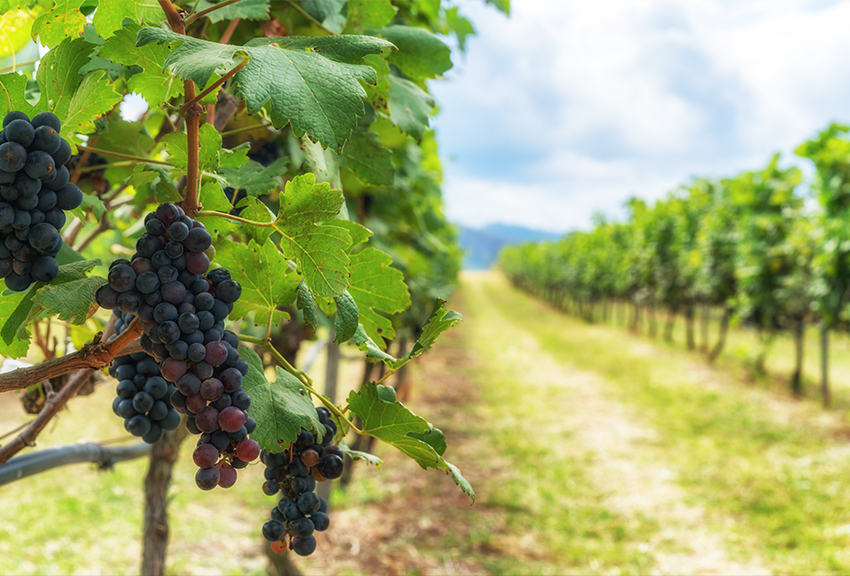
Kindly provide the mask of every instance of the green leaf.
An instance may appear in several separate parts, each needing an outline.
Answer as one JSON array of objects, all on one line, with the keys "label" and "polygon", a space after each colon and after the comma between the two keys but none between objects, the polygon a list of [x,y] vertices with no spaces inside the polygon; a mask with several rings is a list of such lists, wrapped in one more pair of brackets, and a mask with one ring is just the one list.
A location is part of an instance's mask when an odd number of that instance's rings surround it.
[{"label": "green leaf", "polygon": [[341,33],[346,21],[346,17],[341,13],[346,4],[346,0],[301,0],[302,6],[307,13],[320,23],[327,29],[337,34]]},{"label": "green leaf", "polygon": [[395,15],[396,10],[393,6],[391,0],[349,0],[347,4],[347,20],[344,32],[349,33],[360,34],[369,29],[376,29],[388,25],[392,20]]},{"label": "green leaf", "polygon": [[169,176],[167,169],[161,165],[149,164],[138,164],[134,169],[130,182],[136,191],[136,200],[148,198],[154,199],[158,203],[169,201],[173,202],[181,200],[182,196],[178,191],[174,183]]},{"label": "green leaf", "polygon": [[164,22],[166,18],[161,6],[157,0],[100,0],[98,7],[93,17],[93,23],[99,35],[105,39],[109,38],[118,31],[122,29],[122,24],[126,18],[132,19],[136,24],[143,25],[158,26]]},{"label": "green leaf", "polygon": [[[256,222],[274,222],[275,216],[269,209],[265,203],[255,197],[248,197],[240,201],[237,206],[243,209],[240,217]],[[272,227],[266,226],[245,225],[244,229],[248,236],[259,244],[265,244],[267,240],[274,230]]]},{"label": "green leaf", "polygon": [[[29,322],[41,316],[45,311],[41,304],[36,304],[34,299],[38,291],[50,286],[56,286],[85,279],[88,271],[101,264],[101,260],[81,260],[72,262],[59,266],[58,276],[48,284],[36,283],[31,286],[5,320],[0,331],[0,336],[7,345],[14,346],[16,340],[29,340],[27,329]],[[87,303],[93,302],[93,293]],[[61,312],[61,307],[54,312]],[[4,300],[8,297],[4,296],[0,300]]]},{"label": "green leaf", "polygon": [[352,170],[363,183],[378,186],[392,184],[394,172],[390,151],[382,146],[378,136],[372,132],[358,132],[353,135],[340,154],[338,160],[339,164]]},{"label": "green leaf", "polygon": [[367,359],[382,361],[386,364],[391,367],[397,362],[397,359],[384,351],[368,336],[361,323],[352,338],[353,341],[358,344],[359,349],[367,353]]},{"label": "green leaf", "polygon": [[389,63],[394,64],[408,76],[416,80],[438,77],[452,67],[451,57],[451,49],[434,34],[423,28],[400,25],[392,25],[370,32],[390,41],[399,49],[388,56]]},{"label": "green leaf", "polygon": [[445,300],[441,299],[437,299],[435,306],[430,315],[428,320],[415,344],[405,356],[397,360],[393,367],[397,368],[409,361],[417,357],[432,347],[440,335],[449,329],[463,318],[458,312],[445,310],[444,308]]},{"label": "green leaf", "polygon": [[[214,181],[207,181],[201,188],[199,195],[199,203],[206,210],[228,213],[232,210],[232,206],[218,183]],[[218,217],[203,216],[199,215],[195,218],[202,222],[210,232],[216,236],[226,236],[239,228],[239,224],[232,220]]]},{"label": "green leaf", "polygon": [[95,70],[83,76],[78,72],[90,59],[94,46],[82,39],[68,39],[47,53],[42,60],[36,75],[41,91],[38,108],[52,112],[58,116],[62,123],[62,134],[73,132],[90,133],[95,131],[94,120],[112,109],[123,98],[110,83],[103,70]]},{"label": "green leaf", "polygon": [[92,308],[95,293],[99,287],[106,283],[106,278],[92,277],[77,280],[57,285],[47,285],[37,291],[33,300],[34,304],[43,308],[45,313],[49,315],[58,314],[60,320],[69,321],[73,324],[80,325],[85,323]]},{"label": "green leaf", "polygon": [[347,341],[354,335],[359,325],[358,321],[359,315],[357,304],[348,292],[344,291],[341,295],[334,298],[336,306],[335,320],[334,325],[336,334],[334,341],[340,343]]},{"label": "green leaf", "polygon": [[183,83],[167,70],[163,70],[163,63],[170,52],[166,46],[152,44],[141,47],[135,46],[135,39],[140,27],[136,24],[130,24],[126,27],[118,30],[113,36],[107,40],[98,52],[99,56],[127,66],[136,65],[140,71],[130,76],[127,82],[128,89],[141,95],[151,107],[157,107],[164,101],[181,96],[183,92]]},{"label": "green leaf", "polygon": [[307,391],[297,378],[276,366],[276,381],[271,383],[266,380],[261,359],[254,351],[242,345],[239,349],[240,356],[248,362],[249,370],[243,379],[243,390],[251,399],[249,414],[258,424],[251,438],[257,441],[263,449],[276,453],[284,450],[295,441],[302,428],[313,431],[317,436],[319,442],[324,432],[324,426],[319,422],[316,410]]},{"label": "green leaf", "polygon": [[373,235],[372,231],[359,223],[338,218],[325,224],[341,227],[347,230],[352,240],[352,247],[356,246],[365,242]]},{"label": "green leaf", "polygon": [[458,469],[446,462],[435,446],[444,450],[445,440],[442,434],[421,417],[413,413],[400,402],[387,402],[380,397],[378,388],[374,382],[363,383],[360,392],[349,392],[348,403],[350,410],[362,419],[362,431],[395,447],[417,462],[423,469],[436,468],[451,473],[456,484],[474,500],[475,496],[471,485],[463,478]]},{"label": "green leaf", "polygon": [[433,110],[434,102],[430,95],[412,82],[403,78],[393,75],[387,75],[390,86],[389,90],[388,107],[391,121],[402,130],[420,142],[429,125],[429,117]]},{"label": "green leaf", "polygon": [[314,329],[318,329],[319,326],[317,309],[313,297],[313,295],[306,283],[302,279],[297,288],[297,296],[296,305],[298,309],[302,311],[305,322],[311,325]]},{"label": "green leaf", "polygon": [[[41,101],[35,105],[30,103],[25,96],[28,81],[24,75],[16,73],[0,74],[0,110],[2,110],[4,115],[13,110],[19,110],[31,117],[40,112],[45,111],[46,108]],[[11,104],[11,109],[7,105],[7,99]]]},{"label": "green leaf", "polygon": [[226,180],[228,185],[235,189],[244,189],[248,195],[255,196],[269,193],[280,185],[280,178],[286,171],[288,164],[288,159],[284,157],[276,160],[266,168],[257,162],[251,161],[237,168],[220,168],[217,173]]},{"label": "green leaf", "polygon": [[[16,292],[4,294],[5,288],[5,281],[0,280],[0,323],[3,327],[0,340],[0,356],[14,358],[18,358],[26,355],[29,348],[29,338],[24,330],[24,338],[18,337],[17,331],[12,329],[12,324],[17,324],[13,318],[13,315],[20,305],[23,300],[29,296],[31,306],[31,297],[28,292]],[[6,326],[10,326],[10,332],[8,340],[6,337]]]},{"label": "green leaf", "polygon": [[[220,135],[213,125],[205,123],[200,127],[199,140],[200,147],[199,156],[199,167],[201,171],[214,172],[219,165],[222,148],[222,141]],[[173,132],[163,137],[169,156],[168,161],[177,168],[185,171],[188,167],[188,140],[186,134]]]},{"label": "green leaf", "polygon": [[255,325],[268,326],[270,322],[275,325],[288,318],[287,314],[277,308],[292,305],[296,299],[296,291],[301,279],[298,275],[290,271],[285,258],[272,243],[266,243],[260,246],[252,240],[247,245],[224,240],[217,246],[216,262],[229,270],[232,278],[242,285],[242,297],[235,303],[230,320],[245,318],[253,311]]},{"label": "green leaf", "polygon": [[58,45],[67,37],[75,38],[81,35],[86,24],[86,18],[79,9],[85,0],[57,0],[54,7],[37,18],[32,27],[32,38],[39,40],[41,44],[52,47]]},{"label": "green leaf", "polygon": [[375,248],[368,247],[351,256],[350,279],[349,291],[360,309],[360,320],[367,334],[382,348],[387,347],[384,338],[391,339],[396,335],[391,320],[377,313],[379,311],[389,314],[401,312],[410,306],[410,297],[402,272],[391,267],[392,259],[389,255]]},{"label": "green leaf", "polygon": [[177,34],[163,29],[144,28],[138,34],[137,43],[140,47],[153,42],[158,43],[180,41],[182,45],[171,52],[164,62],[182,78],[192,79],[200,85],[206,85],[211,75],[220,69],[236,65],[235,55],[247,54],[250,62],[234,76],[235,93],[246,100],[248,114],[255,114],[269,102],[270,119],[280,129],[290,123],[297,137],[305,135],[327,147],[340,150],[356,125],[357,118],[365,113],[362,100],[367,95],[358,81],[375,83],[376,75],[373,69],[360,63],[365,55],[379,52],[392,45],[375,37],[357,36],[258,38],[241,47],[216,43]]},{"label": "green leaf", "polygon": [[87,74],[69,101],[67,107],[57,106],[52,110],[63,122],[63,132],[77,132],[85,134],[96,132],[94,120],[112,110],[122,97],[109,82],[104,71],[94,71]]},{"label": "green leaf", "polygon": [[352,241],[347,232],[342,228],[321,223],[334,220],[342,207],[344,200],[341,190],[331,190],[327,183],[316,184],[314,174],[305,174],[295,178],[286,184],[284,194],[280,200],[280,208],[275,227],[281,234],[281,248],[287,257],[298,260],[305,280],[316,295],[327,298],[339,295],[348,287],[348,266],[350,262],[347,253]]},{"label": "green leaf", "polygon": [[[153,139],[148,132],[143,122],[127,122],[119,117],[110,119],[105,130],[100,133],[97,145],[104,149],[123,154],[140,157],[146,157],[155,144]],[[133,174],[134,166],[110,166],[105,173],[105,178],[111,182],[123,181]],[[114,159],[110,164],[115,163]]]},{"label": "green leaf", "polygon": [[338,189],[342,188],[338,163],[336,154],[330,150],[322,149],[321,145],[313,142],[308,138],[301,138],[302,143],[301,147],[304,153],[304,158],[302,168],[315,174],[318,182],[324,182],[330,184],[331,188]]},{"label": "green leaf", "polygon": [[[270,0],[240,0],[239,2],[226,6],[209,13],[204,17],[215,23],[224,20],[232,20],[236,18],[247,20],[267,20],[270,7]],[[213,6],[220,2],[211,2],[207,0],[200,0],[197,5],[195,12],[200,12]]]},{"label": "green leaf", "polygon": [[351,449],[345,442],[341,442],[339,446],[343,453],[353,460],[363,460],[379,468],[383,465],[383,460],[372,454]]}]

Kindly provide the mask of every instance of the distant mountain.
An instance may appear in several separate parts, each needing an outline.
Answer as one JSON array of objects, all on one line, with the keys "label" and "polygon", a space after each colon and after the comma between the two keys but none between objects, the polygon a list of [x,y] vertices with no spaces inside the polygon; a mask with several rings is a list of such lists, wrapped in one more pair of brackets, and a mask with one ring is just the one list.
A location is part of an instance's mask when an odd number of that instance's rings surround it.
[{"label": "distant mountain", "polygon": [[495,263],[502,247],[509,245],[533,241],[555,240],[564,235],[555,233],[531,229],[519,226],[504,224],[490,224],[482,228],[471,228],[463,226],[458,226],[460,233],[460,243],[465,252],[463,268],[470,270],[481,270],[491,268]]}]

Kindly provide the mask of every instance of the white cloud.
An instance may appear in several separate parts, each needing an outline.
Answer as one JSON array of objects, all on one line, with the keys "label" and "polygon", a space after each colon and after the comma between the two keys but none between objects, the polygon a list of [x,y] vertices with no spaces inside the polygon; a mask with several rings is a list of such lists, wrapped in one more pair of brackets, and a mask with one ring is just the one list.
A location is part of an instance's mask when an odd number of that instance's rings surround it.
[{"label": "white cloud", "polygon": [[850,119],[850,37],[843,31],[850,18],[850,4],[819,1],[750,0],[743,2],[692,0],[688,2],[517,0],[510,19],[477,3],[463,6],[479,30],[448,80],[433,87],[442,111],[436,122],[443,153],[451,159],[446,168],[446,196],[449,216],[463,223],[510,222],[557,230],[588,226],[593,211],[616,213],[624,200],[634,194],[653,199],[695,175],[730,175],[744,169],[757,169],[778,149],[790,154],[794,147],[833,120]]}]

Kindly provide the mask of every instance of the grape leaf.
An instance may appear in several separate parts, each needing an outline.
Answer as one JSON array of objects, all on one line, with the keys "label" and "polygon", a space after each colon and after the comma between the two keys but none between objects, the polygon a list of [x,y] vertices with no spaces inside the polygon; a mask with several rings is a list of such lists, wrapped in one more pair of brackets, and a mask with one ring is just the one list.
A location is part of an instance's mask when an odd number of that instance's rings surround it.
[{"label": "grape leaf", "polygon": [[95,131],[94,120],[112,109],[123,98],[110,83],[103,70],[92,71],[83,76],[79,72],[91,56],[94,46],[82,39],[68,39],[49,51],[41,61],[36,77],[42,93],[36,108],[50,111],[57,115],[62,123],[62,134],[73,132],[89,133]]},{"label": "grape leaf", "polygon": [[359,349],[367,353],[367,359],[383,361],[390,367],[398,360],[384,351],[368,336],[361,323],[352,338],[353,341],[358,344]]},{"label": "grape leaf", "polygon": [[392,4],[391,0],[348,0],[347,7],[347,19],[344,31],[348,33],[361,34],[365,29],[376,28],[380,28],[389,24],[395,15],[396,10]]},{"label": "grape leaf", "polygon": [[[214,172],[219,165],[222,148],[222,141],[220,135],[213,125],[205,123],[201,126],[199,137],[200,150],[199,155],[199,167],[200,171]],[[184,171],[188,168],[188,139],[184,133],[173,132],[163,137],[169,156],[168,161],[177,168]]]},{"label": "grape leaf", "polygon": [[237,320],[246,317],[254,311],[254,324],[268,326],[270,321],[275,325],[288,318],[287,314],[277,308],[292,305],[296,299],[296,290],[301,280],[300,276],[290,271],[286,260],[273,243],[259,245],[251,240],[247,245],[223,239],[217,248],[216,262],[229,270],[233,279],[242,285],[242,296],[234,305],[230,320]]},{"label": "grape leaf", "polygon": [[166,18],[161,6],[157,0],[100,0],[98,7],[93,16],[93,23],[99,35],[105,39],[109,38],[118,31],[122,29],[122,24],[127,17],[139,24],[144,24],[156,26],[164,22]]},{"label": "grape leaf", "polygon": [[168,47],[155,44],[139,47],[135,47],[135,39],[140,27],[136,24],[130,24],[124,28],[117,30],[112,37],[107,40],[98,52],[99,56],[127,66],[135,65],[140,67],[140,71],[129,77],[126,84],[129,90],[140,94],[148,103],[152,107],[158,107],[163,101],[183,95],[183,83],[167,70],[163,70],[162,63],[169,53]]},{"label": "grape leaf", "polygon": [[[5,280],[0,280],[0,311],[0,324],[5,328],[6,324],[11,324],[10,320],[14,312],[29,293],[27,292],[15,292],[4,294],[5,288]],[[0,339],[0,356],[11,358],[18,358],[26,355],[29,348],[29,337],[21,338],[13,332],[10,339],[6,340],[5,335]]]},{"label": "grape leaf", "polygon": [[148,164],[138,164],[134,169],[130,182],[136,191],[136,200],[144,200],[152,197],[158,203],[169,201],[173,202],[181,200],[182,196],[178,191],[174,183],[169,176],[167,170],[162,165]]},{"label": "grape leaf", "polygon": [[235,65],[235,56],[245,54],[249,59],[248,64],[234,76],[235,93],[246,100],[248,114],[255,114],[270,101],[270,117],[275,127],[281,128],[290,123],[296,136],[306,135],[326,147],[341,149],[356,125],[356,119],[364,114],[363,99],[366,93],[358,81],[376,82],[374,69],[361,64],[363,56],[391,47],[390,43],[376,38],[361,36],[258,38],[243,46],[224,45],[177,34],[163,29],[143,28],[138,34],[137,45],[178,41],[183,44],[172,51],[164,61],[179,77],[193,80],[200,85],[205,85],[214,72],[222,68]]},{"label": "grape leaf", "polygon": [[383,460],[374,455],[369,453],[351,449],[345,442],[341,442],[339,446],[343,453],[348,456],[352,460],[363,460],[379,468],[383,465]]},{"label": "grape leaf", "polygon": [[398,48],[397,52],[391,53],[388,57],[389,62],[394,64],[408,76],[416,80],[438,77],[452,67],[451,57],[451,49],[438,37],[426,29],[401,25],[392,25],[368,32],[386,39]]},{"label": "grape leaf", "polygon": [[387,75],[389,83],[388,108],[391,121],[403,131],[420,141],[429,126],[429,117],[433,110],[434,102],[430,95],[412,82],[403,78],[393,75]]},{"label": "grape leaf", "polygon": [[106,283],[106,279],[94,276],[56,285],[47,285],[37,291],[33,299],[34,304],[43,308],[48,315],[58,314],[60,320],[69,321],[73,324],[81,325],[87,320],[93,303],[95,293],[99,287]]},{"label": "grape leaf", "polygon": [[410,297],[402,272],[391,267],[392,259],[389,255],[375,248],[368,247],[351,256],[349,292],[356,302],[360,311],[360,320],[368,336],[382,348],[387,347],[384,338],[393,340],[395,333],[391,320],[377,313],[377,311],[393,314],[407,309],[410,305]]},{"label": "grape leaf", "polygon": [[297,288],[297,296],[296,305],[298,309],[302,311],[305,322],[311,325],[314,329],[318,329],[319,325],[318,320],[318,315],[312,293],[307,285],[302,279]]},{"label": "grape leaf", "polygon": [[301,0],[302,7],[306,12],[327,29],[337,34],[341,33],[346,21],[346,16],[341,13],[346,4],[346,0]]},{"label": "grape leaf", "polygon": [[[216,211],[225,213],[229,213],[232,209],[232,205],[217,182],[211,181],[203,184],[199,193],[199,204],[206,210]],[[225,236],[237,229],[239,225],[234,221],[219,217],[197,215],[196,219],[202,222],[211,233],[215,236]]]},{"label": "grape leaf", "polygon": [[57,0],[54,7],[37,18],[33,24],[31,33],[33,40],[38,39],[42,45],[52,47],[58,45],[67,37],[77,37],[81,35],[86,24],[86,18],[79,9],[85,0]]},{"label": "grape leaf", "polygon": [[[3,116],[13,110],[19,110],[31,117],[40,112],[44,111],[46,107],[41,104],[41,101],[35,105],[31,104],[25,97],[27,85],[27,79],[24,75],[16,73],[0,74],[0,110],[3,110]],[[7,108],[7,99],[11,104],[11,108]]]},{"label": "grape leaf", "polygon": [[[5,320],[0,331],[0,335],[7,345],[14,345],[15,339],[28,340],[27,325],[33,320],[41,316],[62,312],[62,308],[46,310],[41,304],[36,304],[35,297],[38,291],[49,286],[56,286],[85,279],[88,271],[101,264],[100,259],[75,261],[60,265],[57,277],[49,283],[35,283],[28,289],[23,297]],[[88,298],[87,306],[93,302],[93,293]]]},{"label": "grape leaf", "polygon": [[359,317],[359,313],[357,304],[348,292],[344,291],[341,295],[334,298],[336,309],[334,327],[336,332],[334,341],[337,343],[345,342],[353,336],[359,325],[358,321]]},{"label": "grape leaf", "polygon": [[[214,23],[224,20],[232,20],[236,18],[248,20],[267,20],[270,7],[270,0],[240,0],[239,2],[220,8],[204,16]],[[200,0],[197,5],[195,12],[200,12],[213,6],[219,2],[211,2],[207,0]]]},{"label": "grape leaf", "polygon": [[284,157],[276,160],[266,168],[257,162],[251,161],[237,168],[220,168],[217,173],[226,180],[228,185],[236,189],[244,189],[248,195],[255,196],[265,194],[277,188],[280,184],[279,177],[285,173],[288,163],[288,159]]},{"label": "grape leaf", "polygon": [[[264,203],[255,197],[246,197],[237,204],[238,207],[242,208],[241,217],[256,222],[274,222],[275,216]],[[273,233],[274,229],[268,226],[259,226],[249,225],[245,227],[245,231],[250,238],[256,241],[260,245],[265,244],[269,236]]]},{"label": "grape leaf", "polygon": [[334,220],[339,212],[344,200],[341,190],[331,190],[327,183],[316,184],[314,174],[309,173],[297,177],[286,184],[284,194],[280,199],[280,208],[275,228],[281,235],[281,247],[285,255],[299,262],[304,279],[317,296],[329,298],[341,294],[348,285],[348,266],[350,261],[346,253],[352,242],[347,231],[339,227],[320,223]]},{"label": "grape leaf", "polygon": [[356,246],[367,241],[372,236],[373,232],[361,224],[348,220],[338,218],[325,224],[341,227],[347,230],[352,240],[352,247]]},{"label": "grape leaf", "polygon": [[251,399],[249,414],[257,423],[257,427],[250,437],[259,443],[262,448],[271,452],[281,452],[295,441],[302,428],[313,431],[319,442],[325,430],[323,425],[319,422],[316,410],[308,393],[299,380],[281,368],[276,366],[276,381],[271,383],[266,380],[261,359],[252,349],[240,345],[239,355],[249,363],[249,370],[243,379],[243,390]]},{"label": "grape leaf", "polygon": [[432,347],[440,335],[449,329],[462,319],[462,316],[457,312],[444,309],[445,300],[438,298],[426,324],[423,328],[421,334],[409,352],[403,357],[398,359],[392,368],[397,368],[420,355]]},{"label": "grape leaf", "polygon": [[475,494],[470,484],[463,477],[458,469],[446,462],[437,448],[445,449],[445,439],[440,431],[436,429],[421,417],[413,413],[400,402],[388,402],[380,398],[378,387],[373,381],[362,384],[359,392],[349,392],[348,405],[351,411],[360,417],[363,423],[361,427],[362,431],[395,447],[414,460],[424,469],[435,468],[446,471],[451,474],[456,484],[475,501]]},{"label": "grape leaf", "polygon": [[394,176],[394,168],[392,163],[390,151],[382,146],[378,136],[372,132],[356,132],[346,145],[338,157],[339,164],[352,170],[363,183],[378,186],[391,184]]},{"label": "grape leaf", "polygon": [[63,122],[63,131],[84,133],[91,133],[96,131],[94,120],[107,113],[122,99],[122,95],[117,92],[109,82],[104,71],[93,71],[85,75],[66,107],[55,106],[53,111]]}]

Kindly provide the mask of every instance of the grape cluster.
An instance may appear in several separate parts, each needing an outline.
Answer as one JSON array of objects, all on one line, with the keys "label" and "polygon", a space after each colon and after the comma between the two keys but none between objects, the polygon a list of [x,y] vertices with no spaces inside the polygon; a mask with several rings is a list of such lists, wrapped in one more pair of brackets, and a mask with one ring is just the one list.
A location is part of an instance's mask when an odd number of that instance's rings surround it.
[{"label": "grape cluster", "polygon": [[113,262],[108,275],[108,283],[98,290],[96,297],[99,306],[109,309],[116,308],[125,314],[137,314],[144,328],[140,341],[143,349],[158,361],[162,377],[177,387],[170,398],[174,409],[187,415],[186,427],[191,433],[202,435],[193,457],[200,469],[196,475],[196,483],[201,489],[210,490],[216,486],[231,487],[236,480],[236,471],[259,456],[260,449],[256,441],[247,438],[257,424],[248,415],[251,398],[242,391],[242,379],[250,367],[238,354],[239,341],[236,334],[224,329],[224,321],[241,295],[241,287],[223,267],[208,271],[210,262],[205,252],[211,248],[211,237],[202,224],[193,220],[174,204],[164,203],[145,218],[146,232],[139,238],[132,261],[120,260]]},{"label": "grape cluster", "polygon": [[[162,378],[157,361],[144,352],[116,357],[109,369],[109,374],[119,381],[116,390],[116,397],[113,403],[113,412],[125,420],[125,430],[151,444],[160,440],[164,432],[176,429],[180,423],[180,415],[172,406],[170,397],[178,389]],[[134,317],[114,310],[117,319],[115,326],[116,335],[123,331]]]},{"label": "grape cluster", "polygon": [[21,111],[12,111],[5,116],[0,134],[0,278],[5,278],[6,286],[13,291],[24,291],[35,281],[49,282],[58,275],[58,266],[55,257],[62,245],[60,231],[66,222],[65,210],[73,210],[82,203],[82,193],[76,185],[69,183],[70,174],[65,165],[71,157],[72,150],[67,141],[60,137],[61,123],[54,114],[46,112],[38,114],[31,119]]},{"label": "grape cluster", "polygon": [[316,481],[339,478],[343,471],[343,452],[333,442],[337,429],[327,408],[319,407],[317,413],[326,431],[321,443],[316,443],[316,438],[312,432],[302,429],[295,443],[288,449],[279,453],[262,452],[261,460],[266,466],[263,490],[270,497],[281,491],[284,496],[271,511],[271,518],[262,528],[263,536],[271,542],[274,550],[280,552],[286,549],[284,538],[289,535],[292,550],[303,557],[309,555],[316,549],[316,540],[312,532],[327,530],[330,521],[327,511],[327,502],[315,494]]}]

